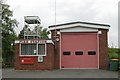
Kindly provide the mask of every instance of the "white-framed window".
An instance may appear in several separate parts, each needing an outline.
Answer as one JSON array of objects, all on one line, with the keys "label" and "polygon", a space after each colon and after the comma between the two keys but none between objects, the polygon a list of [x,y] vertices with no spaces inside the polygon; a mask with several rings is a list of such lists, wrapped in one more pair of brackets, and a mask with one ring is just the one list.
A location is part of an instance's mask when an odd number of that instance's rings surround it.
[{"label": "white-framed window", "polygon": [[45,55],[46,51],[45,46],[45,44],[38,44],[38,55]]},{"label": "white-framed window", "polygon": [[39,44],[35,43],[37,44],[20,44],[20,56],[46,56],[46,44]]},{"label": "white-framed window", "polygon": [[37,54],[36,49],[37,49],[36,46],[37,48],[36,44],[21,44],[21,55],[36,55]]}]

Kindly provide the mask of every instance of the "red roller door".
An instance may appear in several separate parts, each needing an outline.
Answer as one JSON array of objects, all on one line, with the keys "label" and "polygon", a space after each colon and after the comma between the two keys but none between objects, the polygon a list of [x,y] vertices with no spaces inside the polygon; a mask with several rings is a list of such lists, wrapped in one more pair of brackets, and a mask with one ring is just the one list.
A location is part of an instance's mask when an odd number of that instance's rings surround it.
[{"label": "red roller door", "polygon": [[97,33],[61,33],[61,68],[98,68],[98,46]]}]

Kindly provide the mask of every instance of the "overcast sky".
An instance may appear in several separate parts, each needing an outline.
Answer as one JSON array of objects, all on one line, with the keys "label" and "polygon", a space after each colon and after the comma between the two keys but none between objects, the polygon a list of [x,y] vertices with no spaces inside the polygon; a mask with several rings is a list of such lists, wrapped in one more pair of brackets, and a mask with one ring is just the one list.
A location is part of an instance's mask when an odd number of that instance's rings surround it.
[{"label": "overcast sky", "polygon": [[[118,46],[118,1],[120,0],[56,0],[56,23],[58,24],[78,21],[98,23],[109,24],[111,26],[109,32],[108,39],[108,43],[110,47],[113,43],[114,46]],[[24,19],[23,21],[24,16],[39,16],[40,20],[41,19],[43,28],[44,27],[47,27],[51,25],[55,24],[55,0],[7,0],[7,4],[11,5],[10,6],[10,8],[13,12],[14,17],[19,23],[19,27],[17,28],[15,28],[15,30],[17,33],[18,34],[23,27],[24,25]]]}]

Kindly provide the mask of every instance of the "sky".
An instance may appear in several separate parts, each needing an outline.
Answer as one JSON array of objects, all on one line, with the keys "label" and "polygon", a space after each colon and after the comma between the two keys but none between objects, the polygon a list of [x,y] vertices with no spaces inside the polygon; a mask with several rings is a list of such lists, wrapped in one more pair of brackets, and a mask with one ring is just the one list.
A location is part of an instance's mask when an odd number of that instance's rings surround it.
[{"label": "sky", "polygon": [[[56,24],[58,24],[78,21],[89,22],[97,23],[108,24],[111,26],[108,33],[108,44],[110,48],[113,44],[114,47],[118,47],[118,4],[119,0],[56,0]],[[19,34],[19,33],[22,29],[24,25],[24,16],[39,16],[39,17],[41,20],[41,25],[46,28],[51,25],[54,25],[55,23],[55,0],[7,0],[7,2],[6,3],[10,5],[10,8],[13,12],[13,18],[18,19],[16,20],[20,23],[19,24],[17,28],[15,28],[16,33]]]}]

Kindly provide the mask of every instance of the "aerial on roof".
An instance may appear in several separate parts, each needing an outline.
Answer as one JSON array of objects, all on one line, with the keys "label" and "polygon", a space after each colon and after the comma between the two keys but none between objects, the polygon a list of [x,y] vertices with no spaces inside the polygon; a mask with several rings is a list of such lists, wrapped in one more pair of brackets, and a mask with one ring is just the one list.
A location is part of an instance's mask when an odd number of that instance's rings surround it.
[{"label": "aerial on roof", "polygon": [[59,29],[67,28],[74,27],[78,27],[78,26],[91,28],[95,28],[100,29],[98,28],[105,29],[109,29],[110,25],[104,24],[94,23],[88,22],[84,22],[79,21],[75,22],[66,23],[62,24],[54,25],[49,26],[50,30]]}]

